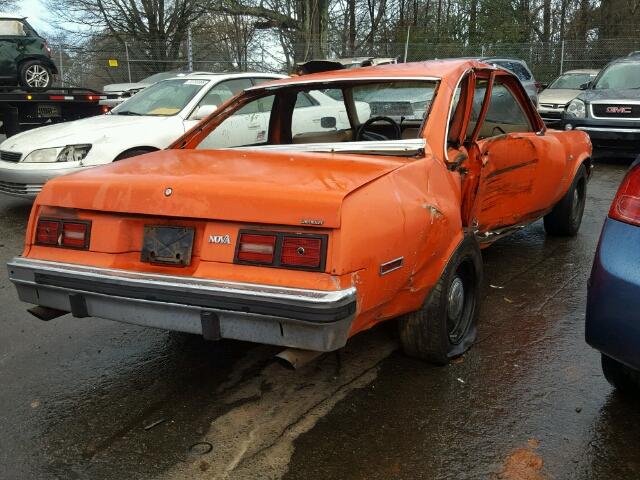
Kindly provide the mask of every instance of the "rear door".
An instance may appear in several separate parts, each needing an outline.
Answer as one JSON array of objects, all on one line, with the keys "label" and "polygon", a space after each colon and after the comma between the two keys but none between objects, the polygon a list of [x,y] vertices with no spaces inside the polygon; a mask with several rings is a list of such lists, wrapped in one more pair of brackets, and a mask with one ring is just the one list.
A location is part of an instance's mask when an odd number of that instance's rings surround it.
[{"label": "rear door", "polygon": [[481,235],[508,227],[527,223],[541,216],[553,206],[561,181],[567,170],[567,160],[562,146],[555,136],[545,134],[543,124],[533,109],[522,86],[514,77],[496,72],[493,80],[484,80],[484,91],[480,80],[476,86],[486,93],[488,84],[491,83],[489,96],[479,95],[484,103],[488,102],[476,124],[468,139],[471,161],[475,163],[479,172],[475,194],[469,213],[469,223]]}]

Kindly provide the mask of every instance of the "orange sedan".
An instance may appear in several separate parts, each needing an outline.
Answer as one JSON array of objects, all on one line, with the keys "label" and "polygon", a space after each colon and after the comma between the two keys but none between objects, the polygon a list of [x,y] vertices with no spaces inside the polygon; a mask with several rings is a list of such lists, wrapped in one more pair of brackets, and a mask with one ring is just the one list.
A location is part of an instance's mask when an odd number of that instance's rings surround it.
[{"label": "orange sedan", "polygon": [[[547,130],[517,78],[507,71],[471,60],[448,60],[335,71],[280,80],[245,90],[165,150],[48,181],[32,208],[23,255],[10,261],[8,270],[22,300],[37,306],[29,310],[43,320],[69,313],[77,317],[95,316],[135,324],[201,334],[210,339],[228,338],[329,352],[344,346],[348,338],[381,322],[399,317],[400,338],[406,352],[441,365],[468,349],[476,335],[482,277],[481,247],[542,217],[549,235],[575,235],[580,227],[591,168],[591,146],[586,133]],[[333,99],[336,109],[310,109],[319,93]]]}]

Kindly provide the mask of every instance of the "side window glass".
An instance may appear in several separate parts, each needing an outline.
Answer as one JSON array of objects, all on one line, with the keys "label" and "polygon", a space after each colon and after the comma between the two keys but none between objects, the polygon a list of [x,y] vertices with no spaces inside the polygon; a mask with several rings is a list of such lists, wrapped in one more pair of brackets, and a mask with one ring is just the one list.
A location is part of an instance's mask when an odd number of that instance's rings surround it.
[{"label": "side window glass", "polygon": [[[202,107],[217,107],[243,90],[252,86],[250,79],[246,78],[223,81],[213,86],[198,103],[198,104],[191,114],[190,119],[198,119],[203,118],[200,109]],[[209,114],[216,110],[214,108],[207,108],[205,113]],[[197,80],[191,80],[192,82]]]},{"label": "side window glass", "polygon": [[15,20],[0,20],[0,36],[26,36],[26,32],[24,26],[21,21]]},{"label": "side window glass", "polygon": [[266,144],[269,138],[268,132],[274,96],[270,96],[259,98],[250,102],[227,118],[196,146],[196,149],[217,149]]},{"label": "side window glass", "polygon": [[299,92],[296,99],[295,109],[309,107],[317,105],[317,103],[308,93],[304,92]]},{"label": "side window glass", "polygon": [[470,140],[472,134],[477,124],[486,93],[488,82],[486,79],[477,79],[474,90],[473,102],[469,120],[465,139],[466,141]]},{"label": "side window glass", "polygon": [[532,128],[525,112],[510,90],[500,82],[496,81],[493,86],[489,105],[486,117],[479,133],[479,138],[486,138],[496,136],[507,133],[520,132],[531,132]]},{"label": "side window glass", "polygon": [[278,79],[274,78],[268,78],[254,77],[252,78],[251,79],[254,86],[255,86],[268,82],[273,81]]},{"label": "side window glass", "polygon": [[291,123],[291,135],[294,143],[337,142],[349,140],[349,135],[344,133],[350,126],[344,103],[335,101],[330,94],[331,90],[320,91],[313,89],[312,93],[301,91],[297,93],[296,101],[293,111]]},{"label": "side window glass", "polygon": [[243,90],[252,86],[250,79],[235,79],[223,81],[213,86],[199,103],[199,106],[204,105],[214,105],[218,106]]},{"label": "side window glass", "polygon": [[460,136],[460,130],[464,121],[464,110],[467,102],[468,88],[470,77],[468,74],[459,84],[454,94],[452,102],[452,106],[449,119],[447,143],[450,145],[456,143]]}]

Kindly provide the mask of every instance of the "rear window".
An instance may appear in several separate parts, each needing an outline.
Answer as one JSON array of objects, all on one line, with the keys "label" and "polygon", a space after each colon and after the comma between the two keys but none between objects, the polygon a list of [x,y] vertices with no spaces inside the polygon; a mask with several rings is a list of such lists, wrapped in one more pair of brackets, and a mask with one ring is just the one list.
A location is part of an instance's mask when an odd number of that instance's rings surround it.
[{"label": "rear window", "polygon": [[495,61],[491,61],[491,62],[504,68],[510,71],[516,75],[521,81],[527,81],[532,79],[532,75],[528,70],[522,63],[514,61],[502,60]]},{"label": "rear window", "polygon": [[381,116],[389,117],[397,121],[422,121],[427,113],[435,91],[435,84],[431,82],[423,82],[403,81],[371,84],[353,87],[352,92],[355,101],[368,104],[368,109],[361,108],[357,109],[359,123],[363,123],[372,117]]}]

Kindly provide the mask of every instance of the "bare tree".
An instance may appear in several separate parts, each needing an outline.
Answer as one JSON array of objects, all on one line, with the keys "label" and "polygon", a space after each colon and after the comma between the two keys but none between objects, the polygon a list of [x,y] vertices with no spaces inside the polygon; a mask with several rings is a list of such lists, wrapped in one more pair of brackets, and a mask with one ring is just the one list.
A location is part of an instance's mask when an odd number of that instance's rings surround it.
[{"label": "bare tree", "polygon": [[165,70],[171,61],[179,57],[182,43],[185,39],[189,25],[197,19],[205,10],[205,3],[199,0],[46,0],[46,5],[62,24],[73,24],[85,26],[80,31],[87,32],[86,26],[91,27],[90,35],[108,33],[123,46],[127,42],[133,43],[135,47],[143,50],[135,53],[149,59],[148,65],[151,72]]}]

